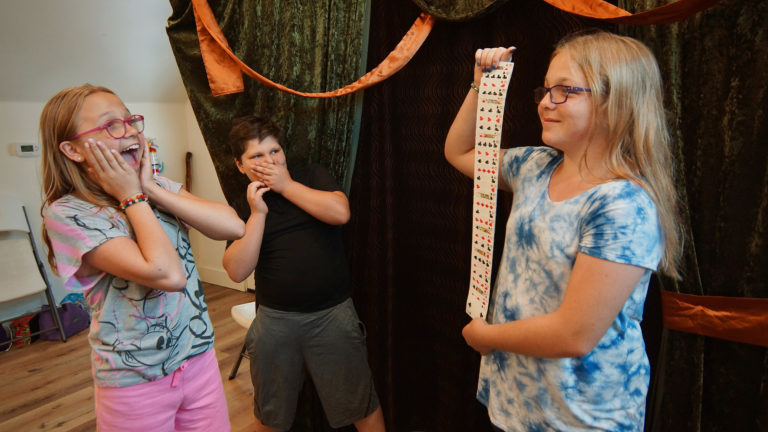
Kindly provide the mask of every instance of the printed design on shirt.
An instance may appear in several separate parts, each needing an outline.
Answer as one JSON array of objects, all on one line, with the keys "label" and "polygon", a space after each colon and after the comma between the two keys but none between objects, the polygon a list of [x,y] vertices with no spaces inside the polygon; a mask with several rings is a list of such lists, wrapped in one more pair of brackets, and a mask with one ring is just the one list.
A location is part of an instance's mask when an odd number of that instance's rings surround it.
[{"label": "printed design on shirt", "polygon": [[581,253],[605,260],[647,268],[614,321],[593,350],[583,357],[550,359],[493,351],[481,359],[477,399],[487,405],[492,422],[506,430],[616,430],[641,431],[650,374],[640,323],[651,272],[659,263],[663,249],[662,238],[654,204],[642,187],[628,180],[615,180],[601,184],[567,200],[556,202],[549,199],[548,186],[552,172],[562,160],[561,154],[554,149],[543,147],[523,147],[508,149],[501,162],[501,173],[513,192],[513,202],[506,228],[505,243],[489,312],[490,323],[502,323],[554,312],[561,304],[577,254]]},{"label": "printed design on shirt", "polygon": [[[89,303],[99,310],[97,330],[101,346],[97,348],[95,362],[102,367],[101,378],[107,382],[119,383],[129,368],[151,379],[167,375],[177,368],[181,362],[208,349],[213,344],[214,332],[209,323],[202,285],[199,279],[190,242],[181,222],[173,216],[153,209],[162,227],[176,248],[188,282],[185,288],[178,292],[166,292],[143,286],[109,274],[104,275],[104,287],[94,289],[88,293]],[[114,238],[131,234],[129,226],[121,214],[111,209],[99,209],[91,204],[76,200],[70,200],[58,207],[68,220],[67,224],[76,227],[80,234],[69,233],[87,239],[92,248]]]}]

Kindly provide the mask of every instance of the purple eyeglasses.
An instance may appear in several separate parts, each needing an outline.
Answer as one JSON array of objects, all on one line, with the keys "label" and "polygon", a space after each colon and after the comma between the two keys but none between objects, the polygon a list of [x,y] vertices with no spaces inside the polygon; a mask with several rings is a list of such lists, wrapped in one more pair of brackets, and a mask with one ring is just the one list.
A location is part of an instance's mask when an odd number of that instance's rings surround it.
[{"label": "purple eyeglasses", "polygon": [[551,103],[556,104],[561,104],[566,102],[569,95],[573,93],[582,92],[591,92],[592,89],[572,86],[557,85],[550,87],[539,87],[534,90],[534,100],[536,104],[539,104],[546,94],[549,93]]}]

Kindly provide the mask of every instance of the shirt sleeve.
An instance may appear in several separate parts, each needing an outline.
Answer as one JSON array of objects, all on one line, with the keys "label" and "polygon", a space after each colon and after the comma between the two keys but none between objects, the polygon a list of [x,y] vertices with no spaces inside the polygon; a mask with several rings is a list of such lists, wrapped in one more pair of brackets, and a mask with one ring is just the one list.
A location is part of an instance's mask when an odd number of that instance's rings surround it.
[{"label": "shirt sleeve", "polygon": [[506,150],[501,161],[501,176],[500,181],[504,181],[513,192],[520,188],[521,174],[531,175],[535,178],[550,175],[544,168],[549,164],[554,162],[558,153],[553,149],[545,147],[514,147]]},{"label": "shirt sleeve", "polygon": [[327,169],[320,165],[316,164],[312,164],[308,166],[308,177],[309,181],[307,186],[316,189],[324,191],[343,191],[336,180]]},{"label": "shirt sleeve", "polygon": [[[154,176],[155,183],[164,189],[175,194],[179,193],[183,186],[182,184],[161,176]],[[162,212],[153,206],[153,210],[158,218],[160,218],[162,213],[166,215],[170,218],[175,217],[171,214]],[[185,221],[179,218],[178,220],[183,228],[188,232],[191,226]]]},{"label": "shirt sleeve", "polygon": [[603,194],[592,202],[581,228],[581,237],[579,245],[579,251],[595,257],[615,262],[643,267],[655,271],[661,259],[663,251],[662,235],[655,204],[640,186],[629,181],[617,181],[608,193]]},{"label": "shirt sleeve", "polygon": [[182,187],[182,184],[174,181],[162,176],[155,176],[155,182],[163,188],[171,192],[178,194]]},{"label": "shirt sleeve", "polygon": [[46,233],[49,237],[56,264],[56,268],[65,288],[72,290],[87,290],[93,287],[105,274],[104,272],[86,277],[79,277],[75,275],[82,265],[83,256],[95,248],[111,239],[119,237],[130,237],[131,233],[124,218],[116,211],[110,208],[100,208],[78,200],[64,198],[45,208],[43,216]]}]

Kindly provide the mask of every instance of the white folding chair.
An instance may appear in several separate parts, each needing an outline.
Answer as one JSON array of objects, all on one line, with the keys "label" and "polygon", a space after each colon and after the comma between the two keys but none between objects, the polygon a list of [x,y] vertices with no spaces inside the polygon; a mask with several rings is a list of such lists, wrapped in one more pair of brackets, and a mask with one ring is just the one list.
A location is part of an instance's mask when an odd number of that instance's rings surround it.
[{"label": "white folding chair", "polygon": [[[54,298],[42,263],[36,249],[26,210],[21,201],[14,197],[0,194],[0,304],[19,299],[36,294],[44,293],[54,321],[54,327],[39,330],[27,335],[16,337],[9,335],[10,339],[1,345],[9,344],[45,332],[58,330],[61,341],[66,342],[66,336],[63,330]],[[2,323],[10,321],[19,317],[2,319]]]},{"label": "white folding chair", "polygon": [[[252,302],[236,305],[231,308],[231,314],[233,318],[238,324],[247,329],[249,328],[255,316],[256,310],[256,302]],[[244,342],[239,355],[232,369],[228,378],[230,380],[235,378],[238,369],[243,358],[249,359],[246,344]]]}]

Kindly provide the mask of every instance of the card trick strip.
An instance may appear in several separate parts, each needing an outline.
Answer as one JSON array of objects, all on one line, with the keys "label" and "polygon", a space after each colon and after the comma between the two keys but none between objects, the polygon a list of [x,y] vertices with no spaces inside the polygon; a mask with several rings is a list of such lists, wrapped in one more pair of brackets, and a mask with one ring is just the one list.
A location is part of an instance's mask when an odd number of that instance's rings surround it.
[{"label": "card trick strip", "polygon": [[514,64],[510,62],[501,62],[497,68],[483,74],[479,87],[478,111],[476,115],[473,210],[472,215],[472,250],[470,284],[466,305],[466,313],[473,318],[486,318],[490,295],[493,258],[496,208],[498,188],[499,159],[505,100]]}]

